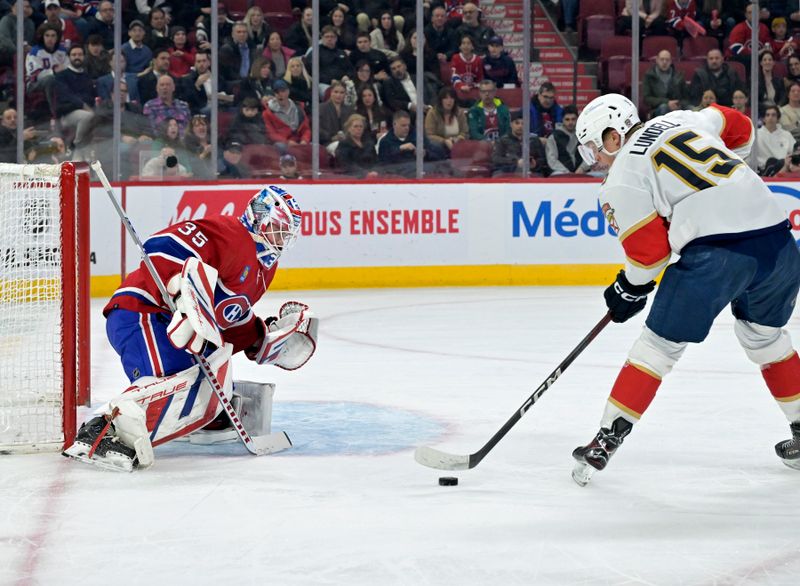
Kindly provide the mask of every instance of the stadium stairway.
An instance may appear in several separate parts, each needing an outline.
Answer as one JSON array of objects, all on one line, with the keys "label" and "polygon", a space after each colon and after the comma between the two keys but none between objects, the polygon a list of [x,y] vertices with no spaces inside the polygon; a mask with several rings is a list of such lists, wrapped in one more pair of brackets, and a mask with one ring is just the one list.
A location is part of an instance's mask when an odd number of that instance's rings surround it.
[{"label": "stadium stairway", "polygon": [[[555,24],[558,17],[556,8],[548,2],[546,10],[540,0],[533,0],[534,12],[532,18],[532,50],[530,71],[531,79],[531,91],[536,92],[543,81],[550,81],[555,87],[558,102],[563,105],[573,103],[573,88],[575,88],[575,103],[580,109],[600,94],[597,81],[597,62],[576,62],[573,56],[578,54],[577,48],[573,43],[576,36],[559,34]],[[521,78],[523,55],[523,0],[481,0],[480,4],[483,15],[483,21],[504,39],[504,47],[515,61]]]}]

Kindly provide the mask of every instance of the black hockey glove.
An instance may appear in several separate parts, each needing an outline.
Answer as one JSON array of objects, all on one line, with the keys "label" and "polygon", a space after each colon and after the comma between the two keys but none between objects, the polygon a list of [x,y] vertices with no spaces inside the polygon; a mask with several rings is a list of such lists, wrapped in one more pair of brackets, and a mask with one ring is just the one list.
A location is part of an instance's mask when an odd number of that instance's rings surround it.
[{"label": "black hockey glove", "polygon": [[620,270],[614,283],[607,288],[604,293],[605,300],[612,317],[612,321],[619,323],[623,323],[643,310],[646,304],[647,295],[655,288],[656,283],[653,281],[643,285],[633,285],[627,280],[624,270]]}]

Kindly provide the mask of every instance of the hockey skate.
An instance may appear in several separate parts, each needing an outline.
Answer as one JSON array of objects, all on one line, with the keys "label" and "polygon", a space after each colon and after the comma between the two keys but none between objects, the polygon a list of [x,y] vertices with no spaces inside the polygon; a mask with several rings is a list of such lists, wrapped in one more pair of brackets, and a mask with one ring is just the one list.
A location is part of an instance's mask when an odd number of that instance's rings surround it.
[{"label": "hockey skate", "polygon": [[787,466],[794,469],[800,470],[800,420],[790,424],[790,428],[792,433],[792,439],[786,440],[775,445],[775,450],[778,456],[783,462]]},{"label": "hockey skate", "polygon": [[[138,462],[135,450],[127,446],[114,435],[115,431],[113,423],[109,423],[105,417],[98,416],[82,424],[73,445],[62,452],[64,456],[108,470],[130,472],[137,466]],[[92,448],[99,438],[99,443],[92,454]]]},{"label": "hockey skate", "polygon": [[595,471],[604,469],[612,456],[632,429],[632,423],[619,416],[613,423],[611,428],[601,428],[590,444],[576,448],[572,454],[576,461],[572,474],[573,480],[581,486],[585,486],[590,480]]}]

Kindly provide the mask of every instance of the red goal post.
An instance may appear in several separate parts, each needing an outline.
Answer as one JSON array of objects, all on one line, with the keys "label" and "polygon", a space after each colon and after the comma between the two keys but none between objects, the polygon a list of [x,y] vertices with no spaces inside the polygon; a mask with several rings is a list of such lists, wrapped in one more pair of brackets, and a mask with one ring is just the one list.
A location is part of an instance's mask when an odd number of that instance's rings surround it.
[{"label": "red goal post", "polygon": [[75,437],[77,405],[90,403],[90,321],[89,164],[65,162],[59,165],[28,165],[0,164],[0,453],[59,450],[73,442]]}]

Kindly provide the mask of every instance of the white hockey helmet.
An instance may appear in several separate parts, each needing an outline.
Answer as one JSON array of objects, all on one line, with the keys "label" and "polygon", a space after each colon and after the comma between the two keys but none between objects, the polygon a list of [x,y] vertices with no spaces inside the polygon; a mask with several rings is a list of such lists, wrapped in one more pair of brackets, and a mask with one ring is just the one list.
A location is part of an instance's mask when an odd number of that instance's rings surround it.
[{"label": "white hockey helmet", "polygon": [[[584,161],[589,165],[593,165],[597,160],[597,153],[603,151],[603,132],[608,128],[612,128],[624,136],[632,127],[641,122],[635,105],[626,97],[620,94],[613,93],[600,96],[591,101],[582,111],[577,121],[576,134],[579,144],[579,151]],[[612,155],[616,153],[606,153]]]},{"label": "white hockey helmet", "polygon": [[301,211],[293,196],[278,186],[270,185],[263,188],[252,197],[240,219],[242,223],[251,233],[256,244],[258,259],[265,268],[271,268],[282,252],[292,245],[300,232],[301,222]]}]

